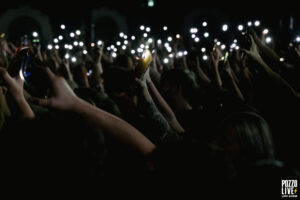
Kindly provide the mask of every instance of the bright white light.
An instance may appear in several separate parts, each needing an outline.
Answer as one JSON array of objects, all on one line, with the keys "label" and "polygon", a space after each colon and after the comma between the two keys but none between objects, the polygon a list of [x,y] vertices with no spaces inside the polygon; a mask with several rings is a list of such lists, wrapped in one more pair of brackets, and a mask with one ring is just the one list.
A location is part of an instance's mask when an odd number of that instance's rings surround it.
[{"label": "bright white light", "polygon": [[126,50],[126,46],[124,44],[122,47],[123,50]]},{"label": "bright white light", "polygon": [[282,56],[280,59],[281,62],[284,62],[284,58]]},{"label": "bright white light", "polygon": [[168,29],[167,25],[166,27],[165,25],[163,28],[164,31],[167,31]]},{"label": "bright white light", "polygon": [[240,50],[238,49],[241,47],[237,46],[235,48],[236,50]]},{"label": "bright white light", "polygon": [[169,43],[166,42],[164,45],[165,47],[169,47]]},{"label": "bright white light", "polygon": [[144,33],[143,36],[144,37],[146,38],[148,35],[147,33]]},{"label": "bright white light", "polygon": [[124,44],[127,45],[128,43],[127,39],[126,41],[125,39]]},{"label": "bright white light", "polygon": [[149,28],[148,26],[146,29],[146,32],[150,32],[151,30],[150,26]]},{"label": "bright white light", "polygon": [[65,29],[65,25],[63,23],[60,27],[61,29]]},{"label": "bright white light", "polygon": [[114,48],[113,51],[116,52],[117,52],[117,48]]},{"label": "bright white light", "polygon": [[153,41],[152,37],[151,39],[150,37],[148,40],[148,43],[152,43]]},{"label": "bright white light", "polygon": [[205,32],[204,35],[205,38],[209,37],[209,33],[207,32]]},{"label": "bright white light", "polygon": [[55,49],[59,50],[57,49],[59,49],[59,45],[55,45]]},{"label": "bright white light", "polygon": [[131,54],[135,54],[135,50],[131,50]]},{"label": "bright white light", "polygon": [[59,40],[63,40],[63,36],[59,35],[58,38]]},{"label": "bright white light", "polygon": [[73,63],[77,61],[76,57],[72,57],[71,60]]},{"label": "bright white light", "polygon": [[177,54],[178,57],[182,57],[183,56],[183,52],[179,51]]},{"label": "bright white light", "polygon": [[121,44],[120,40],[119,42],[118,40],[116,43],[117,46],[120,46]]},{"label": "bright white light", "polygon": [[87,55],[86,54],[88,53],[87,50],[83,50],[83,54]]},{"label": "bright white light", "polygon": [[72,45],[68,45],[68,47],[71,51],[73,48],[73,46]]},{"label": "bright white light", "polygon": [[143,51],[143,49],[141,48],[139,48],[137,49],[138,53],[142,53]]},{"label": "bright white light", "polygon": [[269,30],[268,29],[264,29],[262,33],[265,35],[269,33]]},{"label": "bright white light", "polygon": [[223,32],[224,31],[227,31],[228,29],[228,25],[226,24],[225,23],[222,27]]},{"label": "bright white light", "polygon": [[197,36],[194,34],[192,34],[191,37],[194,38]]},{"label": "bright white light", "polygon": [[237,43],[237,39],[235,39],[234,38],[233,43]]},{"label": "bright white light", "polygon": [[110,51],[111,49],[111,47],[107,47],[107,51]]},{"label": "bright white light", "polygon": [[59,42],[57,38],[56,37],[53,41],[55,42],[53,43],[58,43]]},{"label": "bright white light", "polygon": [[176,38],[179,39],[180,38],[180,34],[176,34]]},{"label": "bright white light", "polygon": [[135,40],[135,36],[131,36],[131,40]]},{"label": "bright white light", "polygon": [[148,7],[153,7],[154,5],[154,0],[148,0]]},{"label": "bright white light", "polygon": [[207,26],[207,22],[205,20],[202,24],[203,27],[206,27]]},{"label": "bright white light", "polygon": [[50,50],[54,47],[53,46],[49,44],[47,47],[49,51]]},{"label": "bright white light", "polygon": [[206,61],[208,58],[208,56],[207,55],[203,55],[202,59]]},{"label": "bright white light", "polygon": [[163,42],[159,39],[158,41],[157,39],[157,43],[160,44]]},{"label": "bright white light", "polygon": [[126,35],[124,35],[123,38],[126,39],[129,37]]},{"label": "bright white light", "polygon": [[296,39],[297,42],[300,42],[300,36],[297,36]]},{"label": "bright white light", "polygon": [[238,30],[241,31],[244,29],[243,25],[238,25]]},{"label": "bright white light", "polygon": [[197,33],[198,31],[198,29],[196,28],[191,28],[190,31],[190,33]]},{"label": "bright white light", "polygon": [[202,49],[201,47],[201,52],[205,52],[206,50],[207,49],[203,47]]},{"label": "bright white light", "polygon": [[259,26],[260,25],[260,21],[256,20],[254,23],[255,26]]},{"label": "bright white light", "polygon": [[67,45],[69,44],[65,44],[64,47],[66,49],[68,49],[69,46]]},{"label": "bright white light", "polygon": [[172,41],[172,37],[169,36],[167,39],[170,43]]},{"label": "bright white light", "polygon": [[221,44],[221,42],[219,41],[216,43],[219,47]]},{"label": "bright white light", "polygon": [[168,58],[164,58],[163,61],[165,64],[169,63],[169,59]]},{"label": "bright white light", "polygon": [[168,55],[169,58],[173,58],[174,56],[172,53]]},{"label": "bright white light", "polygon": [[199,37],[196,37],[194,40],[196,43],[200,41]]},{"label": "bright white light", "polygon": [[32,35],[34,37],[38,37],[38,33],[37,32],[33,32]]},{"label": "bright white light", "polygon": [[81,40],[79,43],[79,47],[80,45],[81,47],[85,45],[84,44]]},{"label": "bright white light", "polygon": [[71,56],[67,53],[67,55],[66,53],[64,57],[66,58],[64,59],[69,59],[70,57]]},{"label": "bright white light", "polygon": [[167,50],[169,53],[172,52],[172,48],[171,47],[167,47]]},{"label": "bright white light", "polygon": [[234,44],[230,44],[232,45],[229,47],[234,48],[237,46],[236,43],[232,43]]},{"label": "bright white light", "polygon": [[78,46],[78,42],[76,41],[74,41],[73,44],[74,46]]},{"label": "bright white light", "polygon": [[223,45],[222,43],[221,48],[223,51],[226,47],[226,45],[224,44]]},{"label": "bright white light", "polygon": [[145,46],[146,45],[142,44],[141,43],[140,48],[144,49],[142,48],[145,48]]},{"label": "bright white light", "polygon": [[272,41],[271,37],[267,37],[265,40],[266,43],[270,43]]},{"label": "bright white light", "polygon": [[184,55],[187,55],[189,53],[186,51],[184,51]]},{"label": "bright white light", "polygon": [[252,26],[252,22],[249,21],[247,24],[250,28]]},{"label": "bright white light", "polygon": [[145,28],[145,26],[141,25],[140,28],[140,30],[144,30]]},{"label": "bright white light", "polygon": [[118,34],[120,35],[119,36],[122,38],[124,35],[124,33],[122,32]]},{"label": "bright white light", "polygon": [[94,47],[95,45],[95,43],[91,43],[91,47]]},{"label": "bright white light", "polygon": [[112,50],[114,48],[116,47],[113,45],[110,46]]},{"label": "bright white light", "polygon": [[72,31],[70,34],[70,37],[75,37],[75,35]]},{"label": "bright white light", "polygon": [[81,31],[80,30],[76,30],[75,34],[76,32],[76,35],[80,35],[81,33]]}]

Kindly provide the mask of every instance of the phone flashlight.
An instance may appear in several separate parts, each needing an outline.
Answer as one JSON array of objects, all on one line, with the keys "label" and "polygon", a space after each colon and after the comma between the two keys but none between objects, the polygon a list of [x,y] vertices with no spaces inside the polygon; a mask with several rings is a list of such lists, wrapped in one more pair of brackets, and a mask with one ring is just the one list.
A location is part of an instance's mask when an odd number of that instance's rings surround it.
[{"label": "phone flashlight", "polygon": [[142,56],[139,60],[139,62],[135,69],[135,73],[136,77],[141,78],[142,78],[144,74],[147,70],[151,61],[152,61],[152,57],[151,53],[148,49],[146,50],[145,50]]}]

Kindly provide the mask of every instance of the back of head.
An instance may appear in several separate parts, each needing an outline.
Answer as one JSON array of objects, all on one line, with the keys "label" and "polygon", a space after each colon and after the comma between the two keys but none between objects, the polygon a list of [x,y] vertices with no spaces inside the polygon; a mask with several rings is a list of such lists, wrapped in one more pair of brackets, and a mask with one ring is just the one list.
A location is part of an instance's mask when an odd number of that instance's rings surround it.
[{"label": "back of head", "polygon": [[224,119],[221,126],[225,132],[225,141],[233,141],[226,145],[232,145],[237,147],[237,153],[241,163],[244,161],[246,165],[246,163],[251,163],[263,159],[273,159],[274,155],[273,143],[271,133],[268,125],[266,121],[262,117],[255,113],[251,112],[239,112],[231,114]]}]

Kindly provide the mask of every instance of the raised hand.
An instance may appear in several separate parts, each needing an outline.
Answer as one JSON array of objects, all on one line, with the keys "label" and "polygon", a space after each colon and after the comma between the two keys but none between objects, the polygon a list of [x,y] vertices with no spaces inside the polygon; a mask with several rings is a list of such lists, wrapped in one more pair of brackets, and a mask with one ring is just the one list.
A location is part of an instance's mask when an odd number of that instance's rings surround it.
[{"label": "raised hand", "polygon": [[34,97],[29,98],[29,102],[30,101],[39,105],[54,108],[60,110],[70,110],[74,108],[79,99],[75,94],[71,88],[69,86],[64,78],[56,75],[47,67],[43,69],[45,70],[44,71],[48,77],[51,83],[53,94],[53,96],[47,99],[42,99]]},{"label": "raised hand", "polygon": [[4,68],[0,67],[0,76],[4,81],[7,87],[9,95],[17,106],[17,108],[21,114],[21,117],[24,118],[34,118],[35,116],[33,112],[25,99],[23,90],[24,82],[18,74],[16,77],[11,77],[8,72]]}]

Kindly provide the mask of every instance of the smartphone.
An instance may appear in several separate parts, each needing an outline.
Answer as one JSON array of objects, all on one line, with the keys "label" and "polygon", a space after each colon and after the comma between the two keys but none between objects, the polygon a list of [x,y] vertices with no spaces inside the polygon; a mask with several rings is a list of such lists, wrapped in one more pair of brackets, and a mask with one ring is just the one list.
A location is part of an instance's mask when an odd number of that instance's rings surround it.
[{"label": "smartphone", "polygon": [[151,53],[148,49],[143,52],[145,53],[143,53],[141,58],[139,58],[139,61],[135,69],[135,73],[136,77],[141,78],[142,78],[145,73],[149,67],[150,65],[151,60],[152,62],[152,55]]},{"label": "smartphone", "polygon": [[24,81],[24,89],[31,95],[35,97],[43,98],[47,98],[50,94],[50,90],[51,86],[50,82],[48,78],[41,68],[44,65],[30,53],[30,49],[27,47],[25,47],[18,50],[18,51],[12,60],[11,67],[14,71],[15,72],[10,75],[15,76],[17,72]]}]

